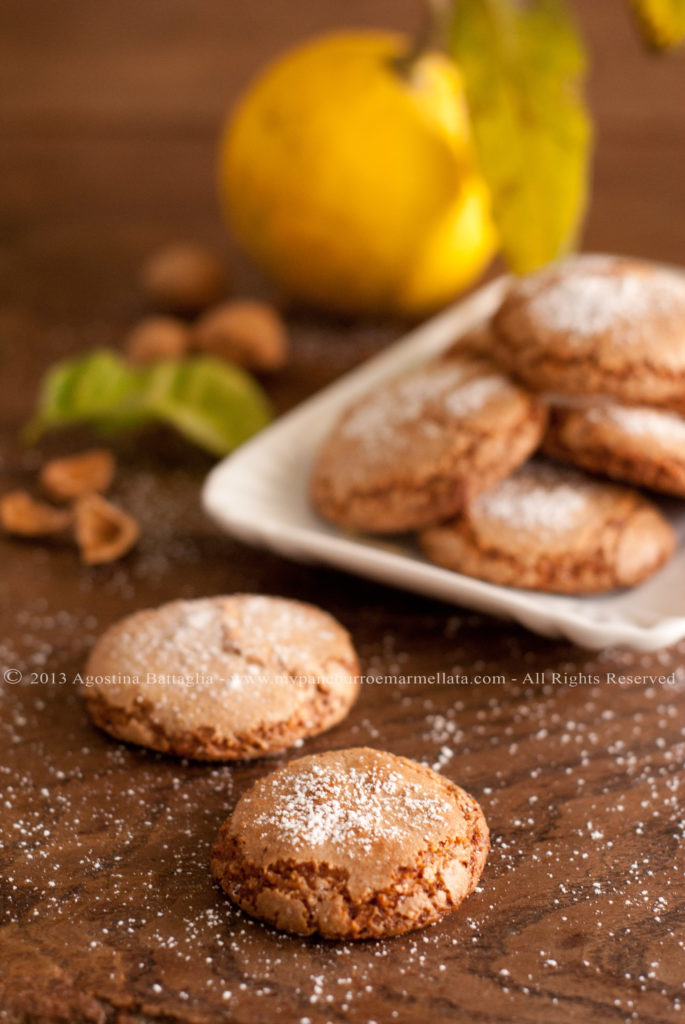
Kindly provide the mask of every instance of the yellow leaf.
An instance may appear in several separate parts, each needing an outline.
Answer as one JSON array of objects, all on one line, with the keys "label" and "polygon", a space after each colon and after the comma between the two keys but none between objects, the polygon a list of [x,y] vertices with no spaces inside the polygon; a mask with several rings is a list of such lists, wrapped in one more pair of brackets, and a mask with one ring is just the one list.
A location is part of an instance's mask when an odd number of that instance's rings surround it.
[{"label": "yellow leaf", "polygon": [[535,0],[523,6],[514,0],[458,0],[453,26],[453,52],[462,71],[480,166],[492,193],[493,211],[505,258],[515,272],[527,273],[569,251],[575,242],[586,204],[591,145],[591,126],[580,91],[585,70],[585,51],[562,0]]},{"label": "yellow leaf", "polygon": [[680,43],[685,37],[685,0],[630,0],[630,4],[637,17],[643,37],[650,47],[659,50],[670,49]]}]

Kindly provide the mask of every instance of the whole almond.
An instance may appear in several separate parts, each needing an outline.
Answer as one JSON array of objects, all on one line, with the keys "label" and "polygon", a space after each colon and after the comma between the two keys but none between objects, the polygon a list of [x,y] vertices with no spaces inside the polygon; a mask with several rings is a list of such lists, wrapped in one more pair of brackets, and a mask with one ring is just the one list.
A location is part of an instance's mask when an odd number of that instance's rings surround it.
[{"label": "whole almond", "polygon": [[124,342],[124,351],[129,362],[136,365],[145,365],[167,359],[179,359],[186,355],[190,342],[190,333],[188,327],[180,320],[174,317],[158,315],[144,318],[129,331]]},{"label": "whole almond", "polygon": [[141,272],[141,286],[145,295],[154,307],[164,312],[186,314],[195,314],[220,300],[227,292],[227,275],[225,265],[210,248],[194,243],[177,243],[162,248],[150,256],[143,266]]},{"label": "whole almond", "polygon": [[281,317],[275,308],[268,304],[252,300],[242,300],[224,303],[207,311],[196,324],[192,335],[194,347],[202,352],[220,357],[251,370],[262,371],[276,371],[287,362],[289,345],[287,330]]}]

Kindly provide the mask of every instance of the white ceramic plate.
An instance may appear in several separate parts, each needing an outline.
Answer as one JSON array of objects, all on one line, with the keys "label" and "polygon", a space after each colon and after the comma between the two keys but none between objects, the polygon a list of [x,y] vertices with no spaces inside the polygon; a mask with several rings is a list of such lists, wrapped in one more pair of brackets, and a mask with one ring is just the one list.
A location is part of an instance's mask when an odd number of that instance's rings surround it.
[{"label": "white ceramic plate", "polygon": [[[529,629],[548,636],[564,636],[589,649],[618,644],[645,651],[670,645],[685,637],[685,546],[663,570],[639,587],[599,597],[571,598],[493,585],[430,564],[409,541],[388,540],[345,534],[317,518],[308,500],[308,481],[316,452],[344,408],[357,397],[403,371],[426,361],[494,311],[507,281],[502,277],[433,319],[284,416],[214,468],[204,485],[203,500],[207,512],[234,537],[296,560],[325,563],[356,574],[470,608],[517,620]],[[685,533],[685,506],[673,501],[663,506],[682,537]]]}]

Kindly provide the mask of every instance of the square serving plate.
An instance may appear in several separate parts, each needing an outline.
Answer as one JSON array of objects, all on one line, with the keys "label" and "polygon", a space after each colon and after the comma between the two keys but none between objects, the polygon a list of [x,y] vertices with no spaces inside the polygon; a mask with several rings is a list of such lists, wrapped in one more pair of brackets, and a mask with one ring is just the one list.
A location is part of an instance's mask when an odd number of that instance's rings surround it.
[{"label": "square serving plate", "polygon": [[[387,380],[430,359],[497,309],[507,278],[500,278],[431,320],[276,421],[212,470],[203,487],[203,504],[212,518],[233,536],[248,544],[269,549],[294,560],[327,563],[343,570],[455,604],[515,620],[545,636],[563,636],[587,648],[621,645],[645,652],[673,644],[685,636],[685,545],[681,544],[676,555],[666,567],[639,587],[596,597],[566,597],[498,586],[431,565],[409,539],[392,540],[346,534],[318,519],[308,498],[309,477],[318,449],[346,405]],[[662,503],[682,542],[685,532],[685,506],[675,501]]]}]

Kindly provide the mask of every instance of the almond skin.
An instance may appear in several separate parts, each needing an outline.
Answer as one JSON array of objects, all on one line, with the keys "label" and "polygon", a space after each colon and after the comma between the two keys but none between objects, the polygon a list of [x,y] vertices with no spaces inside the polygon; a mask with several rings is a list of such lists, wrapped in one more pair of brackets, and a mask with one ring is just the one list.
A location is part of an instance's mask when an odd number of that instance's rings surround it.
[{"label": "almond skin", "polygon": [[115,471],[115,460],[113,454],[107,449],[98,449],[89,450],[75,455],[51,460],[44,465],[40,474],[40,482],[43,489],[54,501],[72,501],[86,494],[105,491],[110,487]]},{"label": "almond skin", "polygon": [[114,561],[124,556],[139,541],[140,529],[136,520],[115,505],[96,494],[89,494],[77,500],[75,507],[75,534],[82,562],[87,565],[103,564]]},{"label": "almond skin", "polygon": [[72,510],[57,508],[34,499],[27,491],[18,490],[7,493],[0,498],[0,521],[6,532],[22,537],[41,537],[60,533],[69,527],[73,520]]}]

